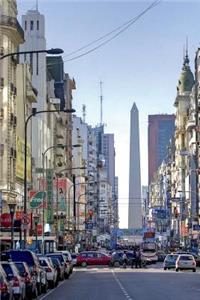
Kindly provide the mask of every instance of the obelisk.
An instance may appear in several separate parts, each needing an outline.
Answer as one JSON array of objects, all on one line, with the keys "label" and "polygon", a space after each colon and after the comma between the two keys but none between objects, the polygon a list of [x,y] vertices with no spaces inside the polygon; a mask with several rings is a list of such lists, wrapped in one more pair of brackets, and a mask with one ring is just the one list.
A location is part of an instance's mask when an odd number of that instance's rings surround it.
[{"label": "obelisk", "polygon": [[140,158],[140,149],[139,126],[139,112],[137,107],[135,103],[134,103],[131,110],[130,121],[130,151],[129,174],[129,198],[128,221],[128,229],[142,229],[142,221],[141,188],[141,181]]}]

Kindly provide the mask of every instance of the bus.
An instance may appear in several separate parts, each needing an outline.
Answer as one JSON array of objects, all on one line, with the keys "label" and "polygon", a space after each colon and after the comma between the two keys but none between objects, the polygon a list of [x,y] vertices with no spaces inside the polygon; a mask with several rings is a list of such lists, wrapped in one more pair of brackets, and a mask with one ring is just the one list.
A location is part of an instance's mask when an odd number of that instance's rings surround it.
[{"label": "bus", "polygon": [[155,242],[147,241],[143,241],[145,242],[141,243],[141,258],[146,264],[150,264],[155,263],[158,261],[157,250],[157,246]]}]

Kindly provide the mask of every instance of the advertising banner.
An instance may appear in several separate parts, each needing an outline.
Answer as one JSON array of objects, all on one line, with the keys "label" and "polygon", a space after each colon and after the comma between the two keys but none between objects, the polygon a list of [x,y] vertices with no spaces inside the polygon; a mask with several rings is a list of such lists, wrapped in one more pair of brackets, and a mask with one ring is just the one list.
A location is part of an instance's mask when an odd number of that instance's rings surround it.
[{"label": "advertising banner", "polygon": [[53,224],[54,220],[53,209],[53,170],[51,169],[47,169],[46,174],[46,179],[47,197],[47,223],[49,224]]},{"label": "advertising banner", "polygon": [[[17,154],[16,161],[16,174],[17,178],[18,178],[22,180],[24,179],[24,148],[25,144],[23,139],[21,137],[17,136],[16,147]],[[31,182],[31,150],[30,145],[27,145],[27,181],[30,182]]]}]

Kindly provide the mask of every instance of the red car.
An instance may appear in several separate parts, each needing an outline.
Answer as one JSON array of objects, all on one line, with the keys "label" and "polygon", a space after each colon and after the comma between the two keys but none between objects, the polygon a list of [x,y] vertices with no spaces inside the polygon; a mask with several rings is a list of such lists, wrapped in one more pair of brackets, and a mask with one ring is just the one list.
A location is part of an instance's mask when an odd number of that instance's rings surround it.
[{"label": "red car", "polygon": [[88,265],[110,265],[111,259],[111,257],[103,253],[92,251],[84,251],[86,252],[81,252],[77,257],[77,265],[80,266],[86,267]]}]

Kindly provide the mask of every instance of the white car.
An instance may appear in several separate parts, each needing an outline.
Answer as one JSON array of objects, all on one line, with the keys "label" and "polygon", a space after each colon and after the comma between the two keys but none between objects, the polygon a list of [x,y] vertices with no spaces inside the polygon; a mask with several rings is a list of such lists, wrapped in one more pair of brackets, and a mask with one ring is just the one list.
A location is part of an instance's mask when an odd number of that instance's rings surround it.
[{"label": "white car", "polygon": [[51,288],[54,288],[57,284],[58,283],[57,272],[56,267],[55,269],[51,261],[48,257],[39,256],[39,262],[41,267],[46,271],[47,279],[48,283]]},{"label": "white car", "polygon": [[182,254],[180,255],[179,255],[176,261],[176,272],[178,272],[180,270],[193,270],[191,271],[196,272],[196,262],[193,256],[191,255],[186,254]]},{"label": "white car", "polygon": [[1,266],[4,271],[6,274],[7,279],[9,282],[12,288],[13,296],[14,299],[20,299],[24,300],[26,297],[26,291],[25,284],[16,267],[13,262],[1,262]]}]

